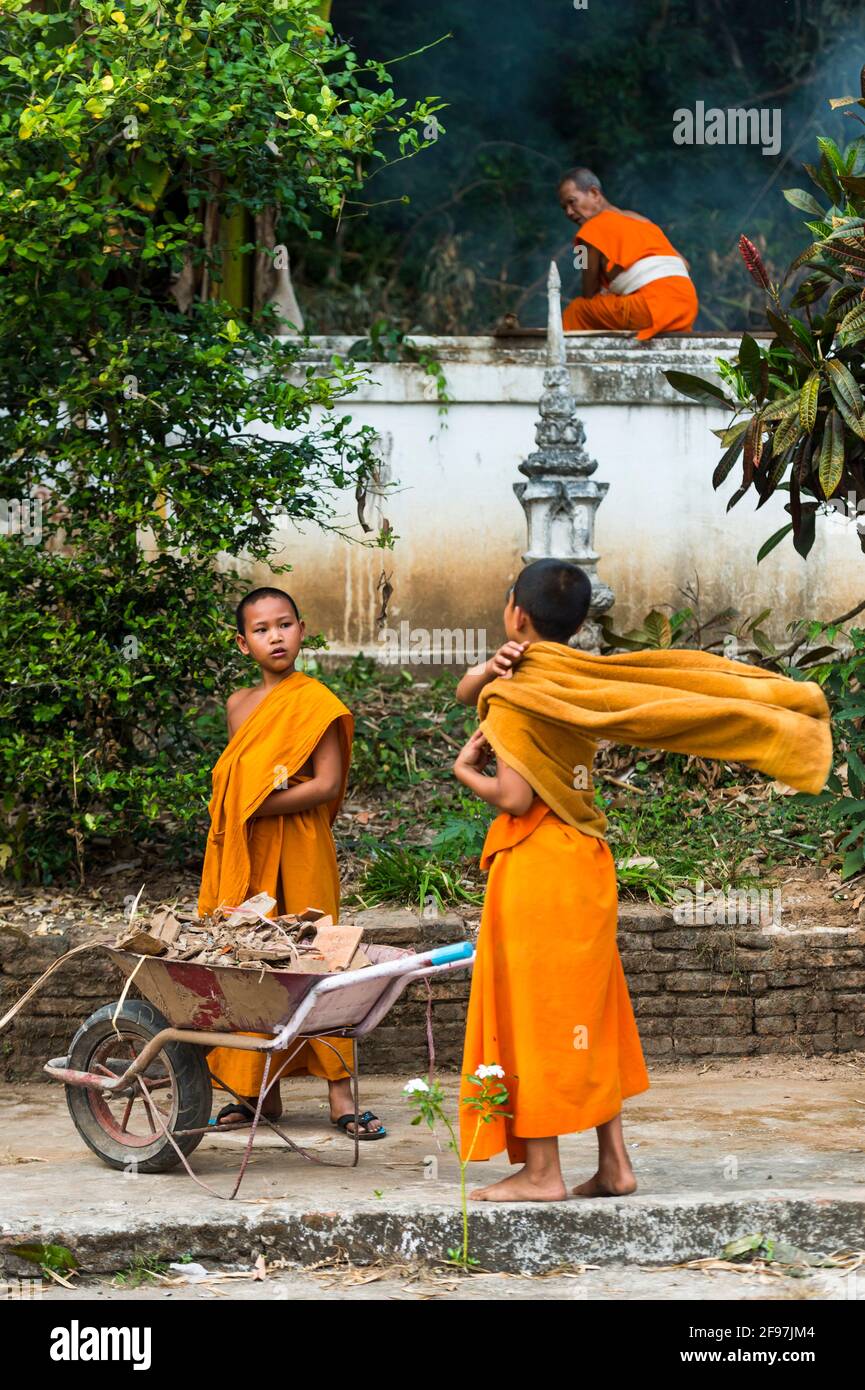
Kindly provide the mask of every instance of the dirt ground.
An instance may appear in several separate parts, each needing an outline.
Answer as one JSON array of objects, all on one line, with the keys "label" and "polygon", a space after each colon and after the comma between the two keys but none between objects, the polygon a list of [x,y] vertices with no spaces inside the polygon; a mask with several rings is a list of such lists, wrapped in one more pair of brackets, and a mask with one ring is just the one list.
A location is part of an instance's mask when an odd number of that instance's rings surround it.
[{"label": "dirt ground", "polygon": [[214,1265],[200,1282],[170,1282],[157,1277],[133,1289],[105,1279],[82,1279],[71,1291],[55,1285],[44,1289],[42,1297],[50,1302],[69,1303],[82,1300],[113,1302],[334,1301],[630,1301],[657,1300],[689,1302],[865,1300],[865,1276],[853,1285],[850,1274],[816,1272],[803,1278],[749,1269],[732,1271],[620,1265],[555,1272],[541,1276],[477,1273],[466,1276],[430,1267],[402,1268],[383,1265],[340,1269],[275,1271],[259,1279],[253,1273]]},{"label": "dirt ground", "polygon": [[[198,878],[190,873],[179,873],[161,864],[132,860],[119,862],[103,872],[92,876],[84,886],[73,885],[32,887],[5,882],[0,885],[0,928],[4,925],[38,935],[57,934],[73,928],[96,939],[113,937],[124,923],[124,912],[143,886],[140,907],[143,912],[168,901],[193,908],[197,900]],[[844,884],[833,869],[814,865],[780,870],[770,884],[781,892],[781,930],[828,932],[859,927],[865,920],[865,886]],[[462,905],[457,912],[469,923],[476,924],[480,917],[480,908]],[[623,902],[633,901],[628,894],[622,893]],[[350,918],[350,906],[343,915]]]}]

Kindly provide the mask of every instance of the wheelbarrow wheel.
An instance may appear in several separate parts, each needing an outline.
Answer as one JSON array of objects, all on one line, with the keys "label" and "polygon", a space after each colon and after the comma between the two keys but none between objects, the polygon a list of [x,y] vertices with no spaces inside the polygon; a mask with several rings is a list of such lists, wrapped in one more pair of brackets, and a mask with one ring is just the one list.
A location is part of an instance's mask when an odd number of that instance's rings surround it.
[{"label": "wheelbarrow wheel", "polygon": [[[212,1087],[204,1048],[173,1041],[163,1048],[152,1061],[141,1078],[147,1096],[136,1079],[120,1092],[107,1092],[83,1086],[66,1085],[67,1102],[74,1125],[87,1145],[109,1166],[129,1172],[153,1173],[170,1171],[181,1159],[162,1127],[172,1134],[177,1147],[188,1156],[204,1137],[200,1131],[207,1126],[212,1104]],[[74,1036],[66,1065],[70,1069],[106,1076],[122,1075],[151,1039],[169,1025],[163,1015],[144,999],[127,999],[115,1017],[115,1005],[104,1006],[89,1017]]]}]

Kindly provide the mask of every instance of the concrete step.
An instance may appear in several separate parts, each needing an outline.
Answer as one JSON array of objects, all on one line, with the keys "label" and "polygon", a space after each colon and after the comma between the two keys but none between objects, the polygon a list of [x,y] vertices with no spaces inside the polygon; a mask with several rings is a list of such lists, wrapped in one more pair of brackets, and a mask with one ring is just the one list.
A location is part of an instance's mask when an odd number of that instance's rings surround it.
[{"label": "concrete step", "polygon": [[[360,1099],[389,1125],[388,1139],[362,1145],[359,1167],[349,1168],[352,1145],[328,1123],[323,1082],[299,1077],[283,1088],[287,1131],[323,1164],[292,1155],[273,1135],[257,1141],[239,1198],[231,1203],[206,1193],[179,1169],[165,1175],[126,1174],[107,1168],[85,1147],[72,1125],[60,1086],[40,1085],[8,1089],[0,1095],[0,1252],[8,1276],[26,1272],[9,1252],[13,1244],[36,1241],[65,1244],[90,1273],[114,1273],[144,1256],[171,1262],[187,1254],[204,1262],[254,1259],[259,1252],[308,1266],[345,1251],[353,1263],[439,1261],[462,1239],[456,1160],[424,1126],[412,1127],[400,1078],[373,1077],[365,1085]],[[760,1232],[817,1254],[865,1246],[865,1187],[860,1076],[848,1063],[812,1060],[792,1075],[776,1059],[653,1072],[651,1090],[625,1103],[625,1136],[640,1188],[632,1197],[539,1204],[470,1204],[470,1253],[489,1270],[539,1274],[561,1265],[667,1263],[719,1255],[730,1240]],[[229,1193],[245,1146],[242,1133],[206,1137],[191,1158],[196,1174],[219,1193]],[[597,1148],[593,1131],[562,1140],[563,1168],[570,1185],[593,1173]],[[487,1164],[469,1165],[469,1188],[495,1181],[510,1171],[504,1156]],[[456,1078],[447,1079],[449,1113],[456,1114]]]},{"label": "concrete step", "polygon": [[[16,1219],[0,1223],[0,1250],[6,1251],[5,1273],[20,1276],[26,1269],[8,1253],[9,1245],[36,1240],[64,1245],[74,1252],[81,1268],[93,1273],[118,1272],[144,1257],[169,1262],[187,1254],[204,1262],[253,1258],[259,1253],[308,1267],[347,1251],[353,1264],[422,1262],[439,1263],[462,1239],[461,1219],[452,1188],[445,1200],[421,1202],[412,1194],[387,1194],[385,1200],[344,1200],[343,1208],[276,1200],[252,1209],[237,1201],[216,1206],[188,1186],[182,1210],[155,1211],[152,1200],[139,1209],[107,1200],[102,1206],[40,1221]],[[470,1253],[486,1271],[535,1274],[568,1265],[667,1264],[719,1255],[727,1241],[762,1231],[812,1253],[865,1246],[865,1196],[859,1189],[805,1197],[795,1192],[747,1193],[723,1201],[706,1196],[661,1200],[644,1197],[545,1204],[473,1205],[470,1212]]]}]

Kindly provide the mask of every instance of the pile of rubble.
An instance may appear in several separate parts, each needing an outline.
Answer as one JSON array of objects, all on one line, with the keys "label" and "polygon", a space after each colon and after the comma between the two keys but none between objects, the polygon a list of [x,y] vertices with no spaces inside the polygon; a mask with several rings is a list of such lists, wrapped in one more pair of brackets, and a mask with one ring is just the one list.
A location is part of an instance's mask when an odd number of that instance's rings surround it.
[{"label": "pile of rubble", "polygon": [[371,963],[360,945],[364,929],[347,924],[335,925],[332,917],[313,907],[303,913],[269,917],[276,900],[262,892],[236,908],[222,907],[202,918],[164,905],[154,910],[148,919],[134,917],[114,941],[115,948],[131,953],[212,966],[229,966],[252,970],[275,970],[308,973],[327,973],[361,968]]}]

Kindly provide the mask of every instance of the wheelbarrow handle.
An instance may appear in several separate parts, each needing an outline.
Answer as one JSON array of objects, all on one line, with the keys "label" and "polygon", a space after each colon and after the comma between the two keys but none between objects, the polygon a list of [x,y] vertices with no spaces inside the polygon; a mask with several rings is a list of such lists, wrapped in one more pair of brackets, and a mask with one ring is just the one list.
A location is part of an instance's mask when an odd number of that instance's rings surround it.
[{"label": "wheelbarrow handle", "polygon": [[351,1034],[366,1032],[380,1020],[411,979],[459,968],[463,965],[470,965],[474,957],[474,948],[468,941],[396,958],[363,968],[362,972],[346,972],[322,977],[301,1001],[292,1017],[276,1033],[274,1046],[277,1050],[286,1048],[293,1039],[303,1033],[305,1021],[321,997],[356,985],[359,974],[366,981],[375,978],[389,981],[371,1007],[365,1019]]},{"label": "wheelbarrow handle", "polygon": [[[417,954],[407,955],[376,964],[363,967],[363,976],[365,980],[411,974],[437,964],[448,964],[460,960],[470,960],[475,952],[470,942],[461,942],[453,945],[431,949]],[[356,981],[358,972],[342,972],[334,974],[322,976],[303,1002],[311,1004],[315,996],[351,987]]]},{"label": "wheelbarrow handle", "polygon": [[473,955],[474,949],[470,942],[465,941],[451,945],[433,949],[429,954],[430,961],[434,966],[468,958]]}]

